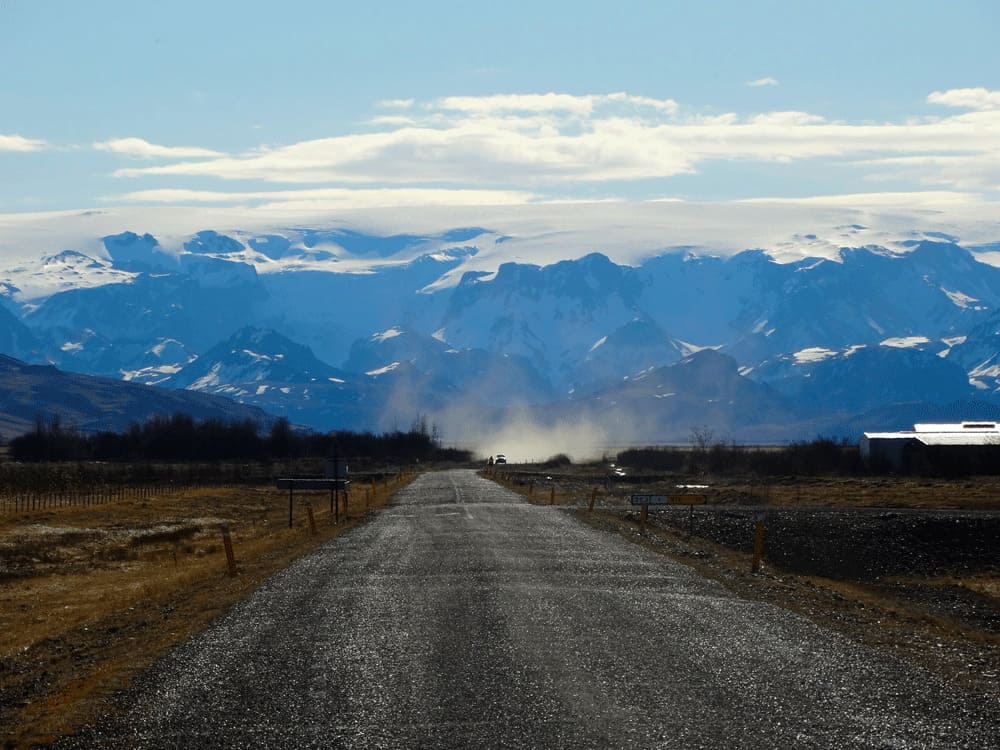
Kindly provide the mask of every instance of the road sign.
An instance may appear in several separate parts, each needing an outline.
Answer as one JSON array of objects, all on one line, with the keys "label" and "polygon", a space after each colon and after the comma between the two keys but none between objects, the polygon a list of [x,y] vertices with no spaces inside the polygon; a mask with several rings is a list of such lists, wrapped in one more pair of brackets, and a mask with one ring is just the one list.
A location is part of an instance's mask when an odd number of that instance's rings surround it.
[{"label": "road sign", "polygon": [[339,479],[344,480],[348,478],[348,464],[346,458],[338,457],[327,460],[325,471],[325,477],[329,479]]},{"label": "road sign", "polygon": [[344,490],[349,484],[348,480],[341,479],[298,478],[281,478],[276,480],[276,485],[278,489],[303,490]]},{"label": "road sign", "polygon": [[673,495],[669,496],[669,504],[674,505],[698,505],[706,503],[706,497],[702,495],[686,494],[684,495]]},{"label": "road sign", "polygon": [[289,495],[288,527],[291,528],[293,523],[293,498],[295,490],[331,490],[331,509],[336,517],[339,513],[339,503],[334,495],[341,490],[346,491],[350,483],[347,479],[335,478],[278,478],[276,482],[277,489],[288,489]]},{"label": "road sign", "polygon": [[630,500],[632,505],[668,505],[668,496],[664,495],[631,495]]}]

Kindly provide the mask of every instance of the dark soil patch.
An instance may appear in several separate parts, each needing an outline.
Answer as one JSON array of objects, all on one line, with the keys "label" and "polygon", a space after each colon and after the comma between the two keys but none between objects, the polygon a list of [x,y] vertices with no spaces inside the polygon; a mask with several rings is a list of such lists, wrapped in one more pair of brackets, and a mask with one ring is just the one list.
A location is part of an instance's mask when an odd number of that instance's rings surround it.
[{"label": "dark soil patch", "polygon": [[[755,515],[763,511],[766,525],[764,556],[770,563],[800,574],[821,576],[835,580],[874,581],[891,576],[957,576],[1000,572],[1000,515],[946,511],[807,510],[770,507],[766,509],[709,509],[695,511],[695,534],[735,549],[749,551],[752,547]],[[651,513],[656,522],[687,530],[687,512],[670,510]]]},{"label": "dark soil patch", "polygon": [[[987,633],[1000,633],[1000,600],[955,583],[969,577],[1000,576],[1000,514],[956,511],[846,509],[799,509],[770,507],[765,509],[708,509],[695,511],[695,535],[748,554],[752,548],[756,514],[764,513],[766,527],[763,557],[767,564],[794,574],[862,584],[888,597],[913,605],[929,613]],[[654,523],[687,531],[687,513],[669,509],[650,514]]]}]

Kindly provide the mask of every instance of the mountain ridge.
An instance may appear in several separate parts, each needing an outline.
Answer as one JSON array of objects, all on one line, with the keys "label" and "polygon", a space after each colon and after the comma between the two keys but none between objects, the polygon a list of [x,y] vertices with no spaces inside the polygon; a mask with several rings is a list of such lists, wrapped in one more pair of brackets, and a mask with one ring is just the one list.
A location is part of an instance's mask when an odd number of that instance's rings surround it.
[{"label": "mountain ridge", "polygon": [[[507,258],[491,271],[477,269],[484,254],[497,257],[497,246],[524,242],[473,223],[455,230],[378,235],[344,227],[253,233],[200,229],[168,248],[150,232],[105,235],[106,259],[76,249],[48,260],[54,294],[32,297],[16,290],[17,273],[0,271],[11,349],[17,336],[38,343],[14,352],[77,371],[231,395],[319,429],[408,423],[417,413],[502,411],[517,406],[560,412],[559,404],[576,404],[624,384],[636,389],[644,374],[681,363],[693,353],[716,350],[734,360],[736,376],[771,388],[790,406],[781,406],[762,390],[754,393],[789,425],[822,419],[815,406],[842,417],[848,410],[870,410],[889,398],[907,401],[922,394],[931,402],[997,398],[1000,376],[995,343],[1000,312],[1000,272],[943,233],[907,235],[893,246],[841,246],[832,257],[804,257],[783,263],[761,247],[721,256],[685,248],[652,254],[636,265],[618,263],[602,252],[581,247],[574,257],[546,264]],[[257,361],[235,362],[251,345],[234,348],[233,338],[250,329],[278,335],[263,357],[290,356],[300,371],[254,370]],[[758,418],[748,403],[737,416],[717,414],[721,425],[744,431]],[[698,375],[729,383],[732,368],[717,368]],[[910,381],[888,376],[912,372]]]}]

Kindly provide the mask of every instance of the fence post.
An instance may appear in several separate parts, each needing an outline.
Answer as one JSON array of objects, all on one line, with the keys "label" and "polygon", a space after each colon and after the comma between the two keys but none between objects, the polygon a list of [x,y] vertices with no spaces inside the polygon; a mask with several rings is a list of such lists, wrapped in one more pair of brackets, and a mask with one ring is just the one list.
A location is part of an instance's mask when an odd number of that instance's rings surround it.
[{"label": "fence post", "polygon": [[759,571],[763,547],[765,528],[764,513],[758,513],[755,517],[755,533],[753,550],[751,568],[751,573],[754,574]]},{"label": "fence post", "polygon": [[598,489],[595,485],[592,489],[591,495],[588,508],[588,512],[593,512],[595,504]]},{"label": "fence post", "polygon": [[313,510],[312,503],[310,502],[306,505],[307,511],[308,520],[311,534],[314,535],[317,533],[317,530]]},{"label": "fence post", "polygon": [[233,578],[237,573],[236,565],[231,538],[228,522],[220,524],[223,538],[223,542],[227,559],[228,574]]}]

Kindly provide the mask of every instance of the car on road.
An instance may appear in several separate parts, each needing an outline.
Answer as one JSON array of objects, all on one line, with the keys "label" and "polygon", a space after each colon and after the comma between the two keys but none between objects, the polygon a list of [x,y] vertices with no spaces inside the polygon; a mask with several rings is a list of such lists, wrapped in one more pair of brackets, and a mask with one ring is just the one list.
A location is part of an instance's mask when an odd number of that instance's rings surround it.
[{"label": "car on road", "polygon": [[495,464],[506,464],[507,462],[506,456],[503,454],[497,454],[495,461]]}]

